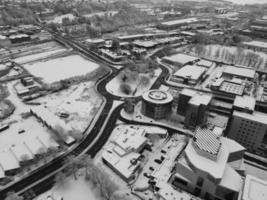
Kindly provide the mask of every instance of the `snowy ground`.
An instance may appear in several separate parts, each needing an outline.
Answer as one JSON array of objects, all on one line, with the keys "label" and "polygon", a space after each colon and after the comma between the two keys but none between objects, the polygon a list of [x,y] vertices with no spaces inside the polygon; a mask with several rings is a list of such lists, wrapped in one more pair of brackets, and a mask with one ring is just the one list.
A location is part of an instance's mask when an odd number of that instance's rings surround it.
[{"label": "snowy ground", "polygon": [[61,53],[66,51],[66,49],[58,49],[50,51],[49,51],[36,54],[29,55],[21,57],[14,59],[14,62],[21,64],[22,64],[34,61],[39,59],[43,59],[50,56]]},{"label": "snowy ground", "polygon": [[78,178],[78,180],[74,180],[73,177],[71,177],[67,178],[63,186],[61,185],[62,186],[55,185],[52,189],[45,193],[35,198],[34,200],[47,200],[47,197],[50,196],[55,200],[61,200],[62,197],[63,199],[64,200],[101,200],[101,198],[98,191],[97,190],[90,182],[86,181],[85,182],[84,176],[80,174]]},{"label": "snowy ground", "polygon": [[71,114],[67,119],[65,119],[68,124],[74,129],[82,132],[88,126],[90,122],[94,117],[103,102],[103,101],[99,94],[95,91],[94,86],[94,82],[85,82],[80,84],[72,86],[68,89],[57,93],[50,94],[46,96],[37,99],[32,102],[38,102],[46,106],[48,110],[57,115],[61,112]]},{"label": "snowy ground", "polygon": [[[161,69],[157,69],[156,71],[155,69],[155,74],[153,78],[150,78],[150,81],[148,85],[143,87],[138,87],[138,88],[135,94],[125,95],[127,94],[122,93],[120,89],[121,81],[120,81],[118,76],[117,76],[110,81],[106,86],[107,91],[112,94],[116,96],[125,97],[134,97],[141,96],[145,91],[149,90],[156,80],[161,73],[162,70]],[[136,81],[136,82],[130,84],[130,86],[132,89],[133,92],[138,85],[140,81]]]},{"label": "snowy ground", "polygon": [[47,21],[47,23],[56,23],[61,24],[63,19],[66,18],[68,18],[70,21],[76,18],[75,17],[73,14],[65,14],[63,15],[57,16],[52,20]]},{"label": "snowy ground", "polygon": [[49,83],[57,82],[58,81],[77,76],[79,76],[87,74],[93,71],[99,67],[99,65],[93,62],[82,57],[83,56],[73,54],[73,55],[66,56],[57,58],[44,60],[37,62],[26,64],[24,66],[30,73],[37,77],[38,77],[42,78],[44,82]]},{"label": "snowy ground", "polygon": [[[50,137],[50,131],[33,117],[31,117],[27,119],[23,119],[21,115],[22,113],[29,112],[31,107],[23,103],[17,95],[13,86],[17,81],[12,81],[7,84],[10,94],[8,98],[15,106],[16,108],[13,114],[9,117],[2,121],[1,123],[6,123],[11,124],[9,129],[6,130],[0,133],[0,151],[8,148],[13,145],[18,144],[31,139],[32,138],[38,136],[46,138],[44,139],[49,139]],[[25,132],[21,134],[17,134],[19,130],[25,130]]]}]

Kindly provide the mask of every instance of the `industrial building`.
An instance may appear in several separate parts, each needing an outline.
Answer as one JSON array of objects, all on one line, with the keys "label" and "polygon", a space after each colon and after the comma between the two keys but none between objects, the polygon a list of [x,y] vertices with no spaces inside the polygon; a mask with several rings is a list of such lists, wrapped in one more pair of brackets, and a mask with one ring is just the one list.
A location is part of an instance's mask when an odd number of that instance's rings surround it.
[{"label": "industrial building", "polygon": [[254,51],[258,51],[267,52],[267,42],[263,41],[262,41],[252,40],[254,41],[244,42],[243,41],[242,46],[246,48],[250,49]]},{"label": "industrial building", "polygon": [[195,132],[194,137],[189,142],[181,156],[177,162],[175,175],[171,183],[176,187],[180,188],[205,199],[237,200],[242,190],[243,181],[241,176],[232,165],[233,162],[243,162],[243,156],[245,148],[236,142],[227,138],[218,136],[208,129],[198,128]]},{"label": "industrial building", "polygon": [[233,107],[232,114],[228,127],[228,137],[235,140],[241,144],[245,147],[250,151],[259,154],[264,154],[267,150],[267,115],[258,111],[254,111],[255,105],[255,99],[252,97],[245,96],[243,97],[236,97]]},{"label": "industrial building", "polygon": [[160,90],[149,90],[142,95],[142,106],[141,110],[142,114],[148,117],[155,119],[162,119],[166,118],[169,113],[171,113],[172,107],[173,98],[171,94],[167,92]]},{"label": "industrial building", "polygon": [[186,26],[192,24],[199,23],[199,20],[196,18],[188,18],[184,19],[181,19],[169,21],[163,22],[161,22],[158,26],[159,29],[168,30],[172,30],[177,29],[183,26]]},{"label": "industrial building", "polygon": [[176,55],[167,56],[162,58],[162,62],[172,66],[175,68],[181,69],[180,68],[186,65],[192,65],[200,60],[199,58],[192,56],[184,54],[174,54]]},{"label": "industrial building", "polygon": [[256,73],[255,69],[250,68],[246,67],[228,66],[226,66],[223,72],[221,77],[226,79],[230,79],[237,78],[244,80],[254,81]]},{"label": "industrial building", "polygon": [[184,84],[189,85],[195,85],[204,77],[205,73],[208,70],[204,67],[203,67],[195,65],[186,65],[174,73],[171,79],[171,80],[175,82]]}]

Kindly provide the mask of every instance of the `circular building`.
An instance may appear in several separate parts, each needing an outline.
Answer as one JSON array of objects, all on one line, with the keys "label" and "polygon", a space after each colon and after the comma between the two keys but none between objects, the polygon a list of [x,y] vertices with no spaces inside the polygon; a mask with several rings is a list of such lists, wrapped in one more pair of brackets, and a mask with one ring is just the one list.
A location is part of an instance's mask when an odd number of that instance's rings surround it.
[{"label": "circular building", "polygon": [[167,114],[171,112],[173,99],[172,95],[170,93],[160,90],[149,90],[142,95],[142,108],[141,110],[142,114],[148,117],[156,119],[161,119],[166,118]]}]

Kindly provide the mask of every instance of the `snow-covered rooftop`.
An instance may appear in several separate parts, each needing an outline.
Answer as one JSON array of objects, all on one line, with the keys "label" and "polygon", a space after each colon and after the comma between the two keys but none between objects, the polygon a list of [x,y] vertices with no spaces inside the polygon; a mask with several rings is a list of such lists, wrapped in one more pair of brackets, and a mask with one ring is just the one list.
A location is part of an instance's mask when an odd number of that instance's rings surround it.
[{"label": "snow-covered rooftop", "polygon": [[242,187],[242,183],[243,183],[241,176],[231,167],[228,165],[227,165],[224,172],[223,176],[219,184],[221,186],[228,189],[236,192],[240,192]]},{"label": "snow-covered rooftop", "polygon": [[183,64],[182,65],[188,64],[186,63],[197,61],[199,58],[185,54],[176,54],[174,55],[163,57],[164,60],[167,60],[171,62]]},{"label": "snow-covered rooftop", "polygon": [[0,152],[0,164],[5,172],[6,171],[17,169],[20,167],[19,163],[13,154],[8,150],[9,151],[6,151]]},{"label": "snow-covered rooftop", "polygon": [[182,95],[193,97],[197,92],[194,90],[186,88],[185,88],[179,93]]},{"label": "snow-covered rooftop", "polygon": [[174,20],[160,23],[163,25],[167,26],[178,25],[182,24],[191,23],[198,22],[198,19],[196,18],[185,18],[187,19],[182,19]]},{"label": "snow-covered rooftop", "polygon": [[246,119],[248,119],[250,121],[254,121],[259,123],[266,124],[267,120],[267,115],[261,112],[254,111],[252,114],[238,111],[234,111],[233,114],[233,116],[240,117]]},{"label": "snow-covered rooftop", "polygon": [[35,137],[36,138],[32,138],[25,141],[25,144],[26,146],[30,151],[33,155],[39,155],[46,152],[47,150],[47,148],[41,143],[39,138]]},{"label": "snow-covered rooftop", "polygon": [[211,67],[213,63],[211,61],[205,60],[201,59],[203,60],[199,60],[201,61],[197,62],[197,65],[209,68],[210,67]]},{"label": "snow-covered rooftop", "polygon": [[189,103],[191,104],[198,105],[207,105],[211,102],[212,98],[212,95],[204,93],[197,93],[190,99]]},{"label": "snow-covered rooftop", "polygon": [[242,200],[263,200],[267,199],[267,181],[264,181],[260,179],[250,175],[247,175],[245,180],[245,184],[244,186]]},{"label": "snow-covered rooftop", "polygon": [[176,72],[175,72],[174,76],[185,78],[188,78],[192,80],[198,80],[202,74],[206,71],[206,68],[205,67],[201,67],[196,65],[187,65],[183,67]]},{"label": "snow-covered rooftop", "polygon": [[245,95],[243,96],[236,96],[234,102],[234,104],[233,105],[239,108],[246,109],[251,110],[249,111],[254,111],[255,106],[256,102],[256,99],[255,98],[250,96]]},{"label": "snow-covered rooftop", "polygon": [[223,72],[223,73],[228,74],[239,77],[243,77],[247,78],[254,79],[255,75],[256,74],[255,69],[243,67],[230,66],[226,66]]},{"label": "snow-covered rooftop", "polygon": [[29,150],[23,142],[22,144],[18,144],[13,146],[10,148],[11,152],[12,152],[19,162],[30,160],[31,160],[35,157],[34,156]]},{"label": "snow-covered rooftop", "polygon": [[244,42],[242,43],[245,45],[246,45],[254,47],[265,48],[263,49],[267,48],[267,42],[252,40],[254,41]]},{"label": "snow-covered rooftop", "polygon": [[164,104],[169,103],[173,101],[173,96],[168,92],[160,90],[150,90],[146,92],[142,95],[143,99],[152,103],[159,104]]}]

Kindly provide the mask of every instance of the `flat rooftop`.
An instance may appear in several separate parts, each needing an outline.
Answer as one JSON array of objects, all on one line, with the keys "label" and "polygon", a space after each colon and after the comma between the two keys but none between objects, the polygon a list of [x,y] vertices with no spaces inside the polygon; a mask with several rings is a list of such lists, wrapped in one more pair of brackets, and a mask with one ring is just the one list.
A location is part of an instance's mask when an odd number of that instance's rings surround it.
[{"label": "flat rooftop", "polygon": [[236,95],[242,95],[244,91],[245,87],[246,86],[242,85],[226,81],[223,81],[220,86],[219,91],[220,91]]},{"label": "flat rooftop", "polygon": [[266,124],[267,120],[267,115],[261,112],[254,111],[252,114],[238,111],[234,111],[233,113],[233,117],[234,116],[246,119],[250,121],[254,121],[259,123]]},{"label": "flat rooftop", "polygon": [[181,19],[175,20],[164,22],[161,23],[161,25],[167,26],[180,25],[190,23],[194,23],[200,21],[196,18],[188,18],[184,19]]},{"label": "flat rooftop", "polygon": [[206,105],[210,104],[210,103],[212,99],[212,95],[204,93],[197,93],[190,99],[189,103],[191,104],[198,105]]},{"label": "flat rooftop", "polygon": [[13,154],[8,150],[9,151],[0,152],[0,165],[1,165],[3,170],[6,171],[17,169],[20,167],[19,163]]},{"label": "flat rooftop", "polygon": [[180,92],[180,95],[183,95],[192,97],[198,92],[196,91],[191,89],[185,88]]},{"label": "flat rooftop", "polygon": [[142,95],[143,99],[149,102],[156,104],[164,104],[169,103],[173,101],[173,96],[168,92],[161,90],[150,90],[146,92]]},{"label": "flat rooftop", "polygon": [[201,76],[202,74],[206,72],[206,68],[204,67],[202,67],[194,65],[187,65],[183,67],[176,72],[175,72],[174,76],[185,78],[188,78],[192,80],[198,80]]},{"label": "flat rooftop", "polygon": [[267,48],[267,42],[252,40],[254,41],[247,42],[243,42],[244,45],[246,45],[254,47],[263,48]]},{"label": "flat rooftop", "polygon": [[256,74],[255,69],[243,67],[230,66],[226,66],[223,72],[223,73],[228,74],[239,77],[243,77],[247,78],[254,79],[255,75]]},{"label": "flat rooftop", "polygon": [[199,58],[185,54],[176,54],[174,55],[163,57],[163,59],[174,63],[179,63],[183,65],[188,64],[186,63],[193,62],[199,60]]},{"label": "flat rooftop", "polygon": [[250,175],[247,175],[245,181],[245,183],[243,191],[242,200],[263,200],[267,199],[267,181],[264,181],[260,179]]},{"label": "flat rooftop", "polygon": [[254,97],[248,96],[236,96],[234,102],[234,104],[233,105],[239,108],[246,109],[253,111],[254,111],[255,106],[256,102],[256,99]]}]

